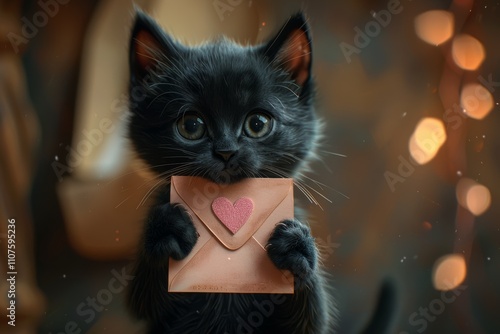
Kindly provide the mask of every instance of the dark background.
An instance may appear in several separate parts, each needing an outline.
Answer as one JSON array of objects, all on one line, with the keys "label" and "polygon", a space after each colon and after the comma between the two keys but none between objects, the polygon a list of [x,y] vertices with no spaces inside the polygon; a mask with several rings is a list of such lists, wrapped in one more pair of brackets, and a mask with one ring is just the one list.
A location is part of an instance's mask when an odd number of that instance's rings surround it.
[{"label": "dark background", "polygon": [[[183,41],[200,42],[222,32],[243,42],[256,43],[273,34],[289,15],[301,9],[306,11],[312,31],[314,71],[318,86],[318,112],[325,121],[325,135],[320,153],[323,161],[314,163],[308,176],[329,186],[322,188],[310,180],[305,182],[330,200],[316,196],[322,208],[301,199],[316,221],[313,230],[323,254],[323,264],[332,276],[339,316],[338,333],[358,333],[374,311],[378,292],[383,281],[389,279],[397,291],[397,306],[392,317],[391,333],[500,333],[498,311],[500,304],[500,214],[499,209],[500,115],[497,103],[483,121],[464,117],[458,129],[446,128],[447,139],[435,158],[425,165],[417,165],[391,191],[385,172],[397,173],[402,158],[409,161],[408,141],[419,121],[426,116],[442,119],[445,111],[458,102],[460,87],[481,77],[500,82],[499,54],[500,6],[496,1],[401,1],[402,11],[348,61],[339,46],[343,42],[353,45],[357,27],[364,28],[373,18],[370,11],[387,10],[389,1],[220,1],[231,7],[220,17],[212,0],[203,0],[194,5],[192,1],[140,2],[174,34]],[[81,84],[89,40],[89,28],[97,17],[103,22],[123,13],[111,11],[113,1],[71,0],[59,6],[57,13],[17,52],[9,51],[9,40],[3,44],[2,61],[7,68],[19,58],[22,66],[16,67],[27,82],[16,89],[26,91],[24,99],[32,108],[37,127],[23,136],[30,139],[32,159],[24,160],[5,150],[1,153],[3,167],[20,158],[19,166],[27,164],[25,192],[16,196],[17,203],[9,203],[14,187],[2,186],[2,219],[14,217],[26,225],[25,247],[26,272],[19,272],[19,280],[28,282],[24,298],[34,305],[19,305],[18,332],[58,333],[63,332],[121,333],[141,331],[141,325],[128,318],[123,306],[124,292],[113,293],[111,302],[91,316],[77,311],[78,307],[109,287],[110,280],[131,262],[144,208],[134,210],[143,196],[129,189],[149,190],[147,182],[134,180],[120,192],[99,190],[100,183],[108,185],[116,178],[126,183],[128,163],[122,163],[117,171],[103,177],[93,169],[78,172],[79,167],[59,179],[52,163],[67,155],[66,145],[78,145],[73,133],[80,131],[81,90],[89,88]],[[453,64],[450,40],[437,48],[424,42],[415,34],[414,20],[417,15],[433,9],[449,10],[455,16],[455,34],[466,33],[478,39],[484,47],[487,57],[476,71],[463,71]],[[466,262],[466,277],[452,302],[439,303],[443,295],[433,287],[433,269],[440,256],[459,253]],[[486,212],[476,217],[457,203],[456,186],[461,177],[467,177],[487,187],[491,195],[491,204]],[[30,19],[42,8],[36,0],[11,4],[1,1],[3,22],[2,34],[20,30],[23,17]],[[98,54],[112,62],[126,54],[126,42],[117,47],[104,48]],[[94,190],[76,196],[81,212],[64,204],[73,188]],[[437,305],[445,305],[426,320],[421,314],[411,319],[414,313]],[[88,212],[96,212],[96,219],[76,228],[74,216],[87,217]],[[3,133],[3,147],[13,146],[22,133],[9,137]],[[117,35],[127,36],[130,22],[113,28]],[[123,2],[125,23],[130,21],[132,10],[128,0]],[[493,101],[500,101],[499,84],[492,91]],[[3,168],[4,185],[9,183],[8,168]],[[133,208],[137,217],[129,218],[126,207]],[[8,70],[0,79],[8,83]],[[176,21],[167,22],[162,19],[175,16]],[[111,100],[119,98],[111,88]],[[10,99],[8,90],[0,98]],[[132,200],[116,205],[132,195]],[[18,291],[23,295],[25,286],[21,285]],[[31,296],[29,291],[37,291],[37,297]]]}]

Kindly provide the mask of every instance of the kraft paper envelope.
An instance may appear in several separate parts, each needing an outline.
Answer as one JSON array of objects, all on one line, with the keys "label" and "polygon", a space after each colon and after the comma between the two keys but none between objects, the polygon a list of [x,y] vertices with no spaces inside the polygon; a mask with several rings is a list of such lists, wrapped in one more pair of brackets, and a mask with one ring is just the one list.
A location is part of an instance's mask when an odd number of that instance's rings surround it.
[{"label": "kraft paper envelope", "polygon": [[293,218],[293,181],[289,179],[279,179],[261,178],[247,179],[231,185],[219,185],[198,177],[175,176],[171,177],[171,203],[178,203],[183,205],[189,213],[199,236],[198,241],[189,255],[182,261],[169,260],[168,292],[233,293],[269,293],[294,294],[293,277],[290,272],[276,268],[270,259],[265,248],[269,238],[276,225],[283,220]]}]

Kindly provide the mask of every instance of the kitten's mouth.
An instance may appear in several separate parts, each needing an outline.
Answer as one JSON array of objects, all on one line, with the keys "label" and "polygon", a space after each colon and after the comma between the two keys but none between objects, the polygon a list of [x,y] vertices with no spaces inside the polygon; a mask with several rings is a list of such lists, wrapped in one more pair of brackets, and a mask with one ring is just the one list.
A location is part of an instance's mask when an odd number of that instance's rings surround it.
[{"label": "kitten's mouth", "polygon": [[219,184],[228,184],[235,183],[245,178],[246,177],[242,170],[235,171],[234,169],[225,169],[219,172],[211,172],[207,174],[207,177],[213,182]]}]

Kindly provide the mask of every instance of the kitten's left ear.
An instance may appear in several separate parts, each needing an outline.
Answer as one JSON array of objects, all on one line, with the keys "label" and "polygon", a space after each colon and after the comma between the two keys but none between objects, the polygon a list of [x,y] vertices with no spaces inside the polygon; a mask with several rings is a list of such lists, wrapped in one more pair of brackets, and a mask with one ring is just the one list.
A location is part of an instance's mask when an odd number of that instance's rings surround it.
[{"label": "kitten's left ear", "polygon": [[135,20],[132,30],[130,43],[129,58],[131,78],[132,82],[138,84],[150,74],[154,72],[156,67],[160,65],[164,65],[168,59],[172,59],[178,55],[180,48],[162,29],[153,19],[137,8]]},{"label": "kitten's left ear", "polygon": [[310,79],[312,53],[309,29],[303,13],[299,13],[291,17],[285,25],[281,29],[277,35],[264,46],[264,56],[268,57],[273,63],[287,71],[299,86],[304,87]]}]

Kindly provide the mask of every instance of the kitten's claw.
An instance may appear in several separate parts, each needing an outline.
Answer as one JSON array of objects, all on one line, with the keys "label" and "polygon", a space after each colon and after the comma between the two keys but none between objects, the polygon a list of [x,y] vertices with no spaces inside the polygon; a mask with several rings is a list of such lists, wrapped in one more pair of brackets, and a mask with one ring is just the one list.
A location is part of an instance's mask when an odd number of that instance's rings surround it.
[{"label": "kitten's claw", "polygon": [[309,228],[296,220],[284,220],[278,224],[273,231],[266,247],[269,256],[275,265],[280,269],[290,270],[294,275],[296,279],[296,285],[306,284],[313,276],[317,265],[317,251],[315,245],[314,240],[310,234]]},{"label": "kitten's claw", "polygon": [[182,260],[191,252],[198,238],[198,234],[186,210],[180,205],[167,203],[153,208],[150,212],[146,225],[144,237],[144,249],[146,257],[152,262],[161,263],[168,262],[169,256],[176,260]]}]

